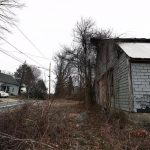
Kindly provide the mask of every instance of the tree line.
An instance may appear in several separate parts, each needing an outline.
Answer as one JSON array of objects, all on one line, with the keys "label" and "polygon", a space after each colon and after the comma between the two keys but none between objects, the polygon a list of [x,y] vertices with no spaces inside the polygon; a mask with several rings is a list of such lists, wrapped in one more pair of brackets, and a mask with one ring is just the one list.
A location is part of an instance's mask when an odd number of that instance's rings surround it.
[{"label": "tree line", "polygon": [[[46,86],[44,82],[40,77],[41,76],[41,72],[37,67],[30,65],[28,65],[25,61],[25,63],[19,66],[19,67],[14,74],[16,80],[18,81],[19,85],[19,93],[18,93],[19,95],[23,94],[25,96],[29,98],[44,99],[48,98],[47,97],[47,90]],[[25,85],[26,91],[25,93],[21,93],[21,89],[23,85]]]},{"label": "tree line", "polygon": [[91,38],[95,37],[103,39],[104,38],[109,38],[112,36],[112,32],[109,30],[97,29],[94,21],[90,18],[81,18],[81,20],[77,22],[73,30],[73,41],[71,46],[63,46],[61,50],[61,52],[57,53],[57,54],[54,59],[56,65],[55,66],[56,83],[55,92],[55,97],[69,97],[73,98],[74,96],[83,100],[84,100],[86,105],[88,106],[95,101],[94,87],[95,83],[94,77],[95,77],[96,55],[96,50],[95,46],[91,44]]}]

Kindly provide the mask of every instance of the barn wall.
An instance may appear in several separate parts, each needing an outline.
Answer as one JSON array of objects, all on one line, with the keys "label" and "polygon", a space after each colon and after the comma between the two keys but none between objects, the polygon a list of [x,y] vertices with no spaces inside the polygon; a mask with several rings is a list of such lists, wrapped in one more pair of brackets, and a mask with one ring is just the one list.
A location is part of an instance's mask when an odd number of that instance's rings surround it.
[{"label": "barn wall", "polygon": [[130,111],[131,103],[129,99],[130,99],[129,88],[129,65],[127,59],[128,59],[127,55],[123,52],[118,59],[116,56],[115,60],[114,71],[114,98],[112,100],[111,104],[113,108],[116,108],[127,111]]},{"label": "barn wall", "polygon": [[[113,43],[111,42],[106,43],[104,42],[105,43],[100,43],[98,47],[97,53],[96,68],[96,83],[97,83],[95,88],[96,92],[96,102],[101,105],[104,105],[104,102],[106,102],[106,92],[107,92],[106,90],[100,90],[100,85],[102,87],[103,84],[103,89],[105,89],[107,85],[106,86],[106,81],[102,81],[102,80],[106,80],[106,78],[104,76],[106,75],[107,71],[111,69],[111,67],[112,69],[114,65],[114,61],[115,55],[113,51],[112,52],[113,47]],[[102,95],[104,95],[104,96],[102,99]],[[100,91],[102,92],[103,91],[103,93],[100,93]]]},{"label": "barn wall", "polygon": [[[108,42],[106,43],[101,43],[98,53],[97,58],[97,65],[96,72],[97,82],[98,84],[97,89],[99,89],[97,93],[97,103],[101,105],[104,105],[104,102],[108,102],[108,98],[110,102],[111,100],[111,107],[124,110],[126,111],[130,111],[131,109],[131,101],[128,99],[130,99],[129,90],[130,85],[129,84],[129,71],[128,56],[117,46],[112,42]],[[113,78],[113,85],[109,84],[110,80],[111,81],[109,77],[108,79],[107,72],[111,70],[112,70]],[[111,94],[111,85],[113,88],[113,94]],[[105,92],[106,90],[110,90],[110,92]],[[107,80],[107,85],[106,83],[104,80]],[[104,76],[107,76],[107,78],[104,78]],[[110,95],[107,94],[109,93]],[[106,98],[107,96],[107,100]]]},{"label": "barn wall", "polygon": [[106,71],[113,67],[115,55],[113,51],[112,52],[113,47],[113,43],[111,42],[107,42],[109,43],[105,43],[99,44],[99,47],[97,53],[96,68],[96,75],[97,79],[100,79],[102,75],[103,75],[107,72]]},{"label": "barn wall", "polygon": [[150,111],[150,64],[146,63],[133,63],[131,64],[132,76],[133,93],[134,97],[134,110],[135,112],[140,111],[138,112],[144,111],[142,112]]}]

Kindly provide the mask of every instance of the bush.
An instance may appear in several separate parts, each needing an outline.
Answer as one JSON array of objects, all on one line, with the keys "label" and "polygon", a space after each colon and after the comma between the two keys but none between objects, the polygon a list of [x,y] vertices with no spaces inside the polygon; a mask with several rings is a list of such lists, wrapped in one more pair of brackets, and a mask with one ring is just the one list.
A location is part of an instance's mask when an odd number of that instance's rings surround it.
[{"label": "bush", "polygon": [[43,100],[47,98],[47,89],[43,80],[38,80],[38,82],[37,82],[33,85],[29,91],[29,96],[30,98],[43,99]]},{"label": "bush", "polygon": [[128,116],[125,114],[126,113],[120,110],[114,110],[111,114],[111,119],[114,120],[112,119],[117,120],[118,120],[119,125],[121,129],[124,128],[128,121]]},{"label": "bush", "polygon": [[41,105],[40,103],[36,102],[37,103],[24,105],[21,109],[16,109],[16,110],[0,114],[0,149],[9,149],[13,150],[20,149],[22,150],[31,149],[43,150],[48,149],[57,149],[57,146],[53,145],[49,143],[54,140],[55,141],[62,139],[66,129],[65,128],[67,127],[64,120],[61,120],[63,119],[65,114],[61,113],[57,110],[51,108],[51,102],[45,102],[45,103]]}]

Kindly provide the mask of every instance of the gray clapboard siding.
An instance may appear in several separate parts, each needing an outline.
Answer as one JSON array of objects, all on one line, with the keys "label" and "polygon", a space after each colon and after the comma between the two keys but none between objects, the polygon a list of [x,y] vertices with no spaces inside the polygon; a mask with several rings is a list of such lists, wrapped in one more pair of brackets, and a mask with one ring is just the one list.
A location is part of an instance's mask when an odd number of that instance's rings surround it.
[{"label": "gray clapboard siding", "polygon": [[132,77],[133,92],[134,98],[134,111],[137,112],[137,109],[145,109],[147,105],[149,108],[150,106],[150,65],[149,63],[145,64],[147,63],[131,63]]},{"label": "gray clapboard siding", "polygon": [[112,107],[113,107],[127,111],[129,111],[129,104],[130,106],[129,99],[129,86],[128,77],[129,67],[127,63],[127,55],[124,53],[122,53],[120,57],[121,58],[115,58],[114,73],[114,101],[112,103]]}]

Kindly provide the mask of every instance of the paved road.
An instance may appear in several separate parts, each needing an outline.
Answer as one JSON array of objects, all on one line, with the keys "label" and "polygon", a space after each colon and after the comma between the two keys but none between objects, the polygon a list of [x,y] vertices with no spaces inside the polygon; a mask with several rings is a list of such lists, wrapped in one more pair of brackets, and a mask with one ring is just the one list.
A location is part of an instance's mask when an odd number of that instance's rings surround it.
[{"label": "paved road", "polygon": [[21,100],[16,100],[12,99],[8,98],[10,99],[0,99],[1,100],[3,101],[1,102],[0,103],[0,112],[1,112],[13,109],[17,107],[19,107],[23,105],[24,103],[25,105],[25,102]]}]

